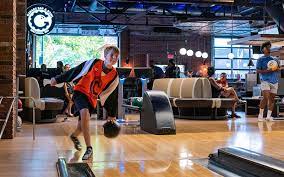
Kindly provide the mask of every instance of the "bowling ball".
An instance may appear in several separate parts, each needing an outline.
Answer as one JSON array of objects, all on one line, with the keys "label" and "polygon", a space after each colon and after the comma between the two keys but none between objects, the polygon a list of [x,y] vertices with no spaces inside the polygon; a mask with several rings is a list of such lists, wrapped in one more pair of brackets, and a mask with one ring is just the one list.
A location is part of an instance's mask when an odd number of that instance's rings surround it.
[{"label": "bowling ball", "polygon": [[120,128],[121,129],[119,124],[115,121],[106,121],[108,122],[104,123],[103,127],[104,131],[104,136],[108,138],[114,138],[118,136],[120,132]]},{"label": "bowling ball", "polygon": [[267,68],[270,70],[274,71],[278,69],[278,65],[277,61],[273,60],[270,60],[267,64]]},{"label": "bowling ball", "polygon": [[137,107],[141,108],[143,103],[143,98],[141,97],[133,97],[132,100],[132,104],[133,106],[137,106]]}]

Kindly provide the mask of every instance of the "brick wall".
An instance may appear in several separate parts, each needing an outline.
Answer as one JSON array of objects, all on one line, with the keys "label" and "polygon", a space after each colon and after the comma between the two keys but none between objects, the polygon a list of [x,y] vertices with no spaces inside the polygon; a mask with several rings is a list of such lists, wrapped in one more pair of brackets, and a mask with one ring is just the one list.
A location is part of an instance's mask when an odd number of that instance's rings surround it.
[{"label": "brick wall", "polygon": [[[0,32],[0,95],[5,96],[15,96],[16,86],[16,0],[0,0],[0,27],[1,25]],[[15,108],[7,124],[6,129],[3,135],[3,138],[13,138],[14,134],[14,126],[15,112]]]},{"label": "brick wall", "polygon": [[[17,49],[16,53],[17,57],[17,75],[22,74],[23,76],[26,72],[26,51],[25,53],[26,45],[26,0],[17,0]],[[21,67],[18,67],[19,66]]]},{"label": "brick wall", "polygon": [[[154,33],[147,35],[135,34],[135,31],[130,31],[128,30],[121,33],[121,52],[122,66],[136,66],[134,67],[142,66],[146,66],[146,54],[148,54],[150,60],[153,60],[161,64],[167,64],[167,50],[173,53],[176,52],[176,63],[185,65],[188,68],[193,70],[196,72],[203,68],[203,59],[194,56],[190,57],[186,55],[187,56],[181,56],[179,53],[179,49],[185,45],[185,38],[187,41],[187,49],[191,48],[194,51],[201,50],[202,52],[205,51],[207,52],[209,56],[206,62],[207,65],[210,65],[211,61],[211,36],[202,36],[193,34],[184,36],[184,34],[178,35],[174,35]],[[125,64],[126,58],[130,58],[129,65]]]}]

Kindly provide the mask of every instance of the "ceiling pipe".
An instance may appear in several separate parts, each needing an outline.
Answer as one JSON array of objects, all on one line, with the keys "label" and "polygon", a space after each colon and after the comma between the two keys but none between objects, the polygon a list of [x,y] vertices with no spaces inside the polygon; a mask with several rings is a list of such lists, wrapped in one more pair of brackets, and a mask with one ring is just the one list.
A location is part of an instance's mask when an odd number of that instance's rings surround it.
[{"label": "ceiling pipe", "polygon": [[274,21],[281,30],[284,31],[284,13],[283,6],[279,5],[274,5],[276,6],[267,6],[265,9],[266,11]]}]

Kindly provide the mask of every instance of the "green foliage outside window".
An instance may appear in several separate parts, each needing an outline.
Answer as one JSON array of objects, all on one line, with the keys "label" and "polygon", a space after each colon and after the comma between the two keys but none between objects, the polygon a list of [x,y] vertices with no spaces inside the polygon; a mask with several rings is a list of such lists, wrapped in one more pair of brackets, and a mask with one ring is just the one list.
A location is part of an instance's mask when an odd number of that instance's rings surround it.
[{"label": "green foliage outside window", "polygon": [[[61,61],[65,64],[69,64],[73,67],[76,66],[86,60],[94,58],[101,58],[102,51],[104,45],[109,44],[117,46],[117,37],[95,36],[65,36],[47,35],[43,37],[43,63],[47,65],[47,67],[52,68],[56,68],[56,61]],[[39,58],[41,55],[41,51],[42,37],[37,37],[36,55],[36,59],[37,67],[39,67]]]}]

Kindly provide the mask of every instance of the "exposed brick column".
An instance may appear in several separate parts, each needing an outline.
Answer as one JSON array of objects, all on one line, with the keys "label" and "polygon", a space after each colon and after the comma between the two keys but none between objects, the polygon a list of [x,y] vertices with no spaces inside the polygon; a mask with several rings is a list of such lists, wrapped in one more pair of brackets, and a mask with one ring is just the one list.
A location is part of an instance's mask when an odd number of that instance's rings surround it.
[{"label": "exposed brick column", "polygon": [[17,70],[16,68],[17,75],[22,75],[26,74],[26,51],[25,53],[26,47],[26,6],[26,0],[17,0],[17,23],[17,49],[16,53],[17,59],[16,58],[17,64]]},{"label": "exposed brick column", "polygon": [[[16,90],[16,0],[0,0],[0,27],[1,25],[0,32],[0,96],[15,96]],[[2,138],[14,138],[14,125],[13,125],[16,114],[15,113],[15,108],[11,115]]]}]

